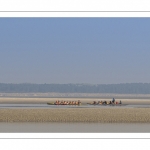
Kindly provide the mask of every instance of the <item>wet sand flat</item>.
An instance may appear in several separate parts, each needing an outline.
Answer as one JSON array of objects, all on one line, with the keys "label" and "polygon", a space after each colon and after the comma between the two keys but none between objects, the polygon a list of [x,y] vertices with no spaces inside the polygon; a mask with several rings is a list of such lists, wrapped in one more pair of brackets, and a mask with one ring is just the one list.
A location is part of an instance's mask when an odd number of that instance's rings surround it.
[{"label": "wet sand flat", "polygon": [[67,108],[69,109],[62,108],[58,108],[60,109],[54,108],[56,109],[0,109],[0,122],[87,122],[92,123],[96,122],[103,123],[150,123],[150,108]]},{"label": "wet sand flat", "polygon": [[149,129],[150,124],[148,123],[73,123],[68,122],[70,123],[46,122],[39,123],[35,122],[22,122],[24,123],[18,122],[8,123],[2,122],[0,124],[0,133],[41,133],[150,133],[150,127]]}]

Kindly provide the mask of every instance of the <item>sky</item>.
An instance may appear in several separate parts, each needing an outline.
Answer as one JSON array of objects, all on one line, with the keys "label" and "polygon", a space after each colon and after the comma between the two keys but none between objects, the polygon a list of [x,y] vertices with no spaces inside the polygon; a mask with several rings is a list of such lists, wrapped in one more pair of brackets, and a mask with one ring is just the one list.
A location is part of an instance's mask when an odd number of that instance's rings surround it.
[{"label": "sky", "polygon": [[0,83],[48,83],[46,84],[55,83],[61,84],[76,83],[101,84],[135,83],[150,83],[150,18],[0,18]]}]

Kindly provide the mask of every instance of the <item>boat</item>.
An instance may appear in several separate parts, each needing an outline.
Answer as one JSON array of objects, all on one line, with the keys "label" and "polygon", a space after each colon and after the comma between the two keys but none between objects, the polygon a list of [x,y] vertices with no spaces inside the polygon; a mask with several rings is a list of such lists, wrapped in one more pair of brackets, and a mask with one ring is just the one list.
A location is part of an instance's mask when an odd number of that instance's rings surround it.
[{"label": "boat", "polygon": [[80,106],[81,104],[82,103],[74,104],[61,104],[49,103],[48,101],[47,105],[54,105],[61,106],[65,105],[70,106]]},{"label": "boat", "polygon": [[47,103],[47,105],[56,105],[53,103]]},{"label": "boat", "polygon": [[96,104],[91,103],[87,103],[87,105],[100,106],[125,106],[129,104],[119,104],[121,103],[115,104],[107,104],[109,103],[104,104],[100,104],[96,103]]},{"label": "boat", "polygon": [[86,103],[89,105],[104,105],[117,106],[128,105],[126,104],[122,104],[122,103],[121,99],[120,102],[117,102],[116,100],[116,103],[114,98],[113,97],[112,101],[105,101],[107,100],[101,101],[97,101],[99,102],[94,101],[91,103]]}]

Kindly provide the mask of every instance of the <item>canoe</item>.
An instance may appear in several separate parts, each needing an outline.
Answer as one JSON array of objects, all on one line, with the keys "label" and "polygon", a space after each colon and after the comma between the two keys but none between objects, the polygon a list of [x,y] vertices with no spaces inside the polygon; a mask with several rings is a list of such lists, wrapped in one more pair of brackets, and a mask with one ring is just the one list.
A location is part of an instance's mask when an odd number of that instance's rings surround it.
[{"label": "canoe", "polygon": [[[78,106],[82,104],[57,104],[59,106],[68,105],[73,106],[75,105]],[[57,105],[53,103],[52,103],[47,103],[47,105]]]},{"label": "canoe", "polygon": [[111,105],[109,104],[99,104],[95,103],[97,104],[87,103],[89,105]]},{"label": "canoe", "polygon": [[94,104],[88,103],[86,104],[90,105],[97,106],[95,105],[102,106],[107,106],[105,105],[112,106],[125,106],[129,104],[118,104],[120,103],[116,104]]},{"label": "canoe", "polygon": [[49,105],[56,105],[53,103],[46,103]]}]

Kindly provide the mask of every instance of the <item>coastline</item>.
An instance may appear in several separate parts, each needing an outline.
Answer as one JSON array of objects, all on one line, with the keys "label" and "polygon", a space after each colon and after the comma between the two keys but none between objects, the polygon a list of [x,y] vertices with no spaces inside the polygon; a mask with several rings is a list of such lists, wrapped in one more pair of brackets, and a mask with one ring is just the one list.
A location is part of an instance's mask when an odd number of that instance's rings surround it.
[{"label": "coastline", "polygon": [[[150,123],[150,108],[132,108],[116,107],[111,108],[106,107],[106,108],[102,107],[96,108],[84,108],[80,107],[74,108],[60,108],[62,107],[56,108],[23,108],[17,107],[19,108],[0,108],[0,122],[72,122],[99,123]],[[107,99],[100,98],[94,99],[96,98],[24,98],[17,98],[1,97],[0,100],[0,104],[40,104],[47,104],[47,102],[54,102],[57,100],[63,100],[74,101],[81,100],[82,104],[84,105],[89,102],[97,101],[102,100],[110,101],[112,99],[106,98]],[[121,99],[123,103],[123,104],[136,105],[146,105],[150,106],[150,100],[148,99],[142,99],[138,98],[140,99]],[[120,99],[116,99],[116,101],[120,101],[121,100]]]}]

